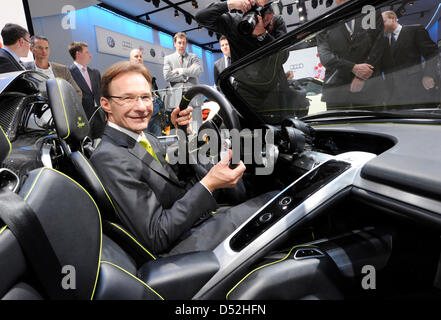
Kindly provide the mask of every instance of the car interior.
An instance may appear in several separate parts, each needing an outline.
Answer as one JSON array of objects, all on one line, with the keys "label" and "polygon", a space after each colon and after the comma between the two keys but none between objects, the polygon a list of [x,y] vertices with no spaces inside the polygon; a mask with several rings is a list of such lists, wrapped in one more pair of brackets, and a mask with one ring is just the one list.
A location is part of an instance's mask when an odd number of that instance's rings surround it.
[{"label": "car interior", "polygon": [[[4,300],[235,300],[330,300],[441,299],[441,190],[439,134],[439,111],[406,115],[352,113],[342,117],[340,111],[331,114],[322,122],[318,116],[298,118],[279,113],[269,121],[246,103],[245,96],[238,94],[228,77],[240,78],[240,74],[263,54],[276,54],[293,46],[288,40],[302,41],[323,26],[312,23],[304,27],[312,30],[309,35],[299,30],[234,64],[221,75],[223,95],[206,85],[193,86],[187,98],[202,94],[219,105],[219,114],[206,122],[201,128],[264,129],[275,137],[273,143],[264,143],[263,162],[250,164],[244,178],[250,196],[277,189],[281,191],[213,250],[174,255],[159,255],[142,245],[121,222],[111,197],[88,159],[95,145],[87,136],[89,126],[80,100],[73,87],[62,79],[49,80],[36,71],[23,71],[11,78],[0,95],[0,144],[0,297]],[[274,166],[271,175],[256,175],[254,171],[269,164]],[[340,12],[348,18],[360,4],[354,4]],[[166,144],[176,142],[168,138],[161,141]],[[338,19],[331,15],[330,22]]]}]

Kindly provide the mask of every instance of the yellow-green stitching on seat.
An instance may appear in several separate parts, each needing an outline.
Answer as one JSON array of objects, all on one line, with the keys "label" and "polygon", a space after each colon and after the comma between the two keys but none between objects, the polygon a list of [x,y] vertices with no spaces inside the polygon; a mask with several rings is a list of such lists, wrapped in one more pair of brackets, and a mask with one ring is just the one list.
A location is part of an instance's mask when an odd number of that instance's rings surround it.
[{"label": "yellow-green stitching on seat", "polygon": [[68,132],[66,137],[63,137],[64,140],[68,138],[70,134],[70,129],[68,121],[67,116],[66,110],[63,97],[59,84],[59,80],[58,78],[54,79],[56,80],[57,87],[60,95],[63,109],[65,117],[66,123],[67,128]]},{"label": "yellow-green stitching on seat", "polygon": [[39,178],[44,170],[48,170],[53,171],[61,175],[70,180],[80,188],[87,194],[94,204],[98,213],[100,229],[100,244],[98,261],[97,266],[97,272],[93,290],[90,300],[92,300],[95,292],[99,274],[100,267],[100,263],[102,251],[102,224],[101,215],[98,207],[95,201],[92,196],[88,193],[86,189],[80,185],[80,184],[70,177],[61,172],[51,168],[45,167],[40,170],[30,190],[24,199],[26,201],[29,196],[32,192]]},{"label": "yellow-green stitching on seat", "polygon": [[232,291],[236,289],[243,281],[253,273],[265,267],[281,262],[285,260],[290,256],[292,251],[296,248],[305,247],[317,247],[313,245],[298,245],[293,247],[292,247],[288,253],[285,257],[279,260],[263,265],[255,269],[250,272],[243,278],[227,293],[226,298],[228,301],[228,297]]},{"label": "yellow-green stitching on seat", "polygon": [[8,157],[9,155],[10,154],[12,150],[12,146],[10,141],[6,134],[1,126],[0,125],[0,129],[5,137],[8,143],[9,146]]},{"label": "yellow-green stitching on seat", "polygon": [[83,154],[79,152],[80,156],[84,159],[85,162],[92,172],[100,184],[109,201],[111,204],[112,208],[113,208],[115,213],[117,217],[121,220],[115,207],[112,200],[111,199],[101,181],[97,175],[96,174],[95,170],[92,168],[90,164],[86,159]]},{"label": "yellow-green stitching on seat", "polygon": [[6,225],[1,229],[0,230],[0,235],[7,229],[7,225]]},{"label": "yellow-green stitching on seat", "polygon": [[128,232],[118,225],[114,223],[109,223],[120,230],[124,233],[131,239],[146,252],[155,260],[157,260],[156,257],[152,254],[139,243],[136,239],[131,236]]},{"label": "yellow-green stitching on seat", "polygon": [[101,261],[101,263],[105,263],[113,266],[119,269],[135,279],[136,280],[141,283],[157,295],[162,300],[164,300],[164,298],[152,288],[149,286],[144,282],[140,279],[133,275],[131,273],[119,266],[107,261]]}]

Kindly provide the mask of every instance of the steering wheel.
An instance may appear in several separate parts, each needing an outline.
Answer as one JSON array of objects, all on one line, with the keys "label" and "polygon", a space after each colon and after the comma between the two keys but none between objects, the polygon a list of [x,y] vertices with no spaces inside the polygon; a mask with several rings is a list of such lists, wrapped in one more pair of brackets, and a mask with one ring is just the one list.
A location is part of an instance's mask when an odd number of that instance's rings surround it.
[{"label": "steering wheel", "polygon": [[[235,109],[231,105],[227,99],[219,92],[213,88],[207,85],[195,85],[190,88],[185,94],[185,96],[189,101],[197,95],[201,94],[218,104],[220,108],[218,114],[222,120],[222,122],[228,130],[235,129],[240,130],[240,123],[238,115]],[[207,122],[200,127],[203,129],[212,129],[217,135],[218,142],[222,141],[221,133],[218,126],[213,123]],[[189,152],[190,163],[198,163],[198,157],[197,152]],[[198,174],[203,174],[204,172]]]}]

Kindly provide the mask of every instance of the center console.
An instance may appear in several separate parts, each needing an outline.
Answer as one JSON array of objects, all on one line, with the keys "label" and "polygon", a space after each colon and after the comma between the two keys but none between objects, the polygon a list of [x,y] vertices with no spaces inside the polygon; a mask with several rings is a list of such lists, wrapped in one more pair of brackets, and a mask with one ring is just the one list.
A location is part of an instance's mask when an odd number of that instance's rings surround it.
[{"label": "center console", "polygon": [[218,295],[225,290],[224,285],[229,283],[228,278],[232,278],[233,283],[234,274],[242,267],[246,266],[263,251],[276,247],[288,231],[293,231],[301,220],[311,217],[317,212],[340,194],[352,186],[354,181],[359,176],[362,166],[377,155],[364,152],[348,152],[335,156],[324,157],[323,162],[316,165],[278,194],[239,227],[213,251],[220,265],[219,270],[193,298],[198,299],[215,299],[222,298]]}]

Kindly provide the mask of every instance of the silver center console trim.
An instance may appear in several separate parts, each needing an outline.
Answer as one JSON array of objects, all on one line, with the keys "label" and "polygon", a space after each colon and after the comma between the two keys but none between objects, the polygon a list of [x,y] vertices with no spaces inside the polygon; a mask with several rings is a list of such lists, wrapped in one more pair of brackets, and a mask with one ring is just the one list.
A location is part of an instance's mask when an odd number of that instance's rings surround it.
[{"label": "silver center console trim", "polygon": [[[236,234],[252,219],[267,207],[267,204],[261,208],[238,228],[226,239],[213,250],[219,262],[220,267],[218,271],[199,291],[192,299],[201,299],[215,286],[250,258],[276,238],[317,208],[323,203],[331,198],[347,187],[353,185],[354,181],[359,175],[363,165],[377,155],[364,152],[349,152],[332,157],[333,159],[350,163],[351,167],[308,198],[283,217],[243,249],[239,252],[232,251],[229,243],[232,237]],[[268,203],[270,203],[286,190],[296,183],[302,176],[276,196]],[[308,175],[309,173],[322,165],[322,163],[304,175]]]}]

